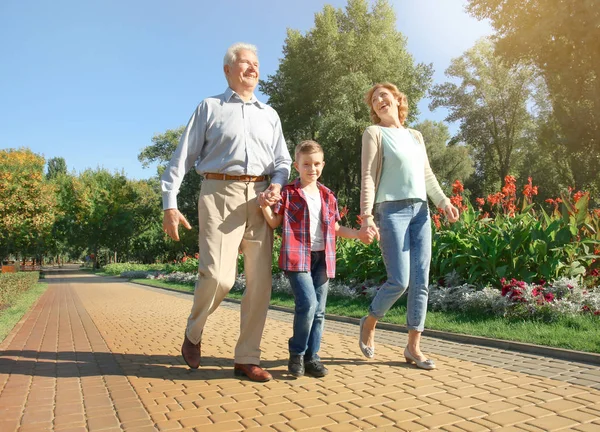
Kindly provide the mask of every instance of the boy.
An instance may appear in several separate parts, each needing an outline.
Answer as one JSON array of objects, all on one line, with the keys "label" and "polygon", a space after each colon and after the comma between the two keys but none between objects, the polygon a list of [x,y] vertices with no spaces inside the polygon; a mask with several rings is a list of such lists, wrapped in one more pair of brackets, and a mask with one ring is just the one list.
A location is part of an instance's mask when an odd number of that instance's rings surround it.
[{"label": "boy", "polygon": [[289,340],[290,359],[288,365],[288,372],[297,378],[306,374],[315,377],[324,377],[328,372],[318,356],[324,324],[325,309],[329,279],[335,276],[336,247],[335,243],[336,235],[347,238],[358,238],[358,230],[339,226],[340,217],[335,196],[329,189],[317,182],[325,164],[323,148],[314,141],[303,141],[296,147],[294,167],[300,173],[298,178],[281,189],[281,200],[271,208],[267,205],[263,196],[259,196],[258,201],[268,224],[274,229],[283,223],[281,249],[279,259],[279,266],[285,273],[289,279],[295,300],[295,311],[292,336]]}]

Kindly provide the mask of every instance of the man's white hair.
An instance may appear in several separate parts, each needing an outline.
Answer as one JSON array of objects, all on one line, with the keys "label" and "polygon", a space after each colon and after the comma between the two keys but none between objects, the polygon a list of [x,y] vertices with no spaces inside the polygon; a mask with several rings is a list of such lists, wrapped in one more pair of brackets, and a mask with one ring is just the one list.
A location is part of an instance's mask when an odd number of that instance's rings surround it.
[{"label": "man's white hair", "polygon": [[248,50],[254,53],[258,57],[257,47],[251,44],[239,42],[230,46],[227,51],[224,57],[223,66],[227,65],[232,66],[237,59],[237,56],[240,50]]}]

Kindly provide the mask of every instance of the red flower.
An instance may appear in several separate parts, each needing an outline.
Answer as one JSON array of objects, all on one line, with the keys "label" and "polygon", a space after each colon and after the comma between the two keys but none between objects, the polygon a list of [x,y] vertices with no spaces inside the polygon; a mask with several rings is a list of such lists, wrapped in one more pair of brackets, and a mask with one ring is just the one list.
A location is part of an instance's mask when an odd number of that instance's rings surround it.
[{"label": "red flower", "polygon": [[574,202],[576,203],[585,195],[589,194],[589,192],[584,192],[580,190],[581,191],[576,192],[573,196]]},{"label": "red flower", "polygon": [[437,229],[439,229],[441,228],[440,215],[438,214],[434,214],[431,216],[435,226],[436,226]]},{"label": "red flower", "polygon": [[538,194],[538,187],[536,186],[532,186],[532,177],[528,177],[528,184],[525,185],[523,192],[523,194],[528,200],[530,203],[533,196]]},{"label": "red flower", "polygon": [[344,206],[340,211],[340,218],[344,218],[348,213],[348,209],[347,206]]},{"label": "red flower", "polygon": [[450,202],[456,207],[460,209],[462,209],[463,205],[463,197],[459,195],[452,195],[454,196],[450,197]]},{"label": "red flower", "polygon": [[501,192],[497,192],[499,193],[487,195],[489,196],[487,198],[488,203],[492,206],[494,206],[500,203],[504,197],[504,194]]},{"label": "red flower", "polygon": [[480,209],[485,205],[485,200],[482,198],[476,198],[476,203]]},{"label": "red flower", "polygon": [[464,187],[462,183],[458,179],[453,183],[452,188],[453,188],[452,191],[454,195],[456,195],[460,194],[464,191]]}]

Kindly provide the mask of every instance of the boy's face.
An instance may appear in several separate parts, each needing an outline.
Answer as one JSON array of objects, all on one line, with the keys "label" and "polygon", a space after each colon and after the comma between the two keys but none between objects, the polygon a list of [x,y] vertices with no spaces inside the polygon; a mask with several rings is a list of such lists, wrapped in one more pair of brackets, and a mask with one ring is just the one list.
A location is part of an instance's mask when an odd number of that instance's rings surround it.
[{"label": "boy's face", "polygon": [[324,159],[324,155],[321,151],[309,154],[299,154],[294,164],[294,166],[299,173],[303,184],[313,183],[317,181],[321,174],[325,164]]}]

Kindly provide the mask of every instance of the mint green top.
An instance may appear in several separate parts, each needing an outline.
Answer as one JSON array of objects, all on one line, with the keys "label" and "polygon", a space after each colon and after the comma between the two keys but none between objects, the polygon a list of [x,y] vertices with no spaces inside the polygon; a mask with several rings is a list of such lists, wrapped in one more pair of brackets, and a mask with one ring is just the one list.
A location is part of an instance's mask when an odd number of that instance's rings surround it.
[{"label": "mint green top", "polygon": [[375,202],[379,203],[387,201],[394,201],[408,199],[419,199],[427,202],[427,196],[425,180],[425,149],[412,135],[406,128],[396,128],[380,127],[381,131],[383,155],[383,162],[380,182],[376,192]]}]

